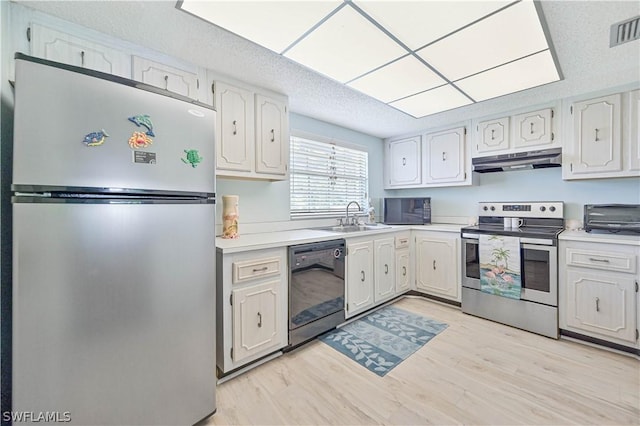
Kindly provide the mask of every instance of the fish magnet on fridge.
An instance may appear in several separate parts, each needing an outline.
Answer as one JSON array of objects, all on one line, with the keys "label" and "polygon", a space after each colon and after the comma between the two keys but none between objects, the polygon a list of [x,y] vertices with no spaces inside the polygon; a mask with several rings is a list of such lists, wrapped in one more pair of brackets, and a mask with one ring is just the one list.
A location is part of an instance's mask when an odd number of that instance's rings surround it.
[{"label": "fish magnet on fridge", "polygon": [[153,130],[153,125],[150,115],[144,114],[142,115],[137,115],[129,117],[128,119],[139,127],[145,127],[147,130],[145,134],[151,137],[155,137]]},{"label": "fish magnet on fridge", "polygon": [[109,136],[104,129],[100,129],[102,131],[92,132],[84,136],[83,143],[88,147],[93,147],[102,145]]}]

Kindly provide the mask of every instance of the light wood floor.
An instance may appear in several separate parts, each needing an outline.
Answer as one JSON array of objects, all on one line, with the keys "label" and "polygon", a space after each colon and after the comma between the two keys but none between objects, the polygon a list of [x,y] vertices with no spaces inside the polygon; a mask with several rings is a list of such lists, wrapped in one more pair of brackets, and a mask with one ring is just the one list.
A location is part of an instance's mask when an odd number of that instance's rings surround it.
[{"label": "light wood floor", "polygon": [[217,413],[206,423],[210,425],[253,424],[321,424],[354,425],[480,424],[489,425],[540,424],[640,424],[640,363],[637,359],[572,342],[547,338],[463,314],[459,309],[416,298],[406,298],[397,302],[395,306],[447,323],[449,327],[381,379],[322,342],[315,341],[298,350],[280,357],[217,387]]}]

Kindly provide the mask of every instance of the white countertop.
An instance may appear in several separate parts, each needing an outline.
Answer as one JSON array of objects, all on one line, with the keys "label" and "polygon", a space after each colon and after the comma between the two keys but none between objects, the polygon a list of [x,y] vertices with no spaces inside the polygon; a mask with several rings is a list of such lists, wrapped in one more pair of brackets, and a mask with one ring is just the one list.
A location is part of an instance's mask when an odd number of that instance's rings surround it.
[{"label": "white countertop", "polygon": [[432,224],[428,225],[405,226],[403,225],[391,226],[386,226],[379,229],[348,233],[327,231],[311,229],[304,229],[259,233],[242,235],[237,239],[224,239],[217,236],[216,243],[217,250],[227,253],[232,253],[250,250],[265,249],[323,241],[338,239],[344,239],[367,236],[372,236],[392,232],[396,232],[404,230],[417,230],[460,233],[460,229],[466,225],[452,224]]},{"label": "white countertop", "polygon": [[582,230],[578,231],[572,230],[564,230],[559,236],[560,240],[574,241],[591,242],[629,245],[640,246],[640,236],[628,235],[619,235],[611,233],[588,233]]}]

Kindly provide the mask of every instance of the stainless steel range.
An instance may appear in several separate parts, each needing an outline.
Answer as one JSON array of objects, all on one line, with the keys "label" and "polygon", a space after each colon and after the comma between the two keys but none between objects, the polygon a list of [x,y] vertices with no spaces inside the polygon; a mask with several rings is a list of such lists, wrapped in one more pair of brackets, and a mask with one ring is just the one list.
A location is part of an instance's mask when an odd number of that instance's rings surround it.
[{"label": "stainless steel range", "polygon": [[[462,242],[462,312],[495,321],[553,338],[558,338],[558,258],[557,245],[558,235],[564,229],[563,202],[481,202],[479,206],[479,223],[475,226],[466,227],[461,230]],[[515,282],[517,286],[508,287],[509,293],[501,293],[499,284]],[[514,250],[495,246],[494,240],[501,241],[506,240]],[[510,255],[511,265],[506,262]]]}]

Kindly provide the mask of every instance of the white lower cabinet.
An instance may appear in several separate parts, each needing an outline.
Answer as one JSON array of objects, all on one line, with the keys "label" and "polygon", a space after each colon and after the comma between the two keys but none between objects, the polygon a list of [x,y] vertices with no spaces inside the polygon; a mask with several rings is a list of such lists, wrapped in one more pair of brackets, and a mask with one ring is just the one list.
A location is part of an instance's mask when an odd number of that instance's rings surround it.
[{"label": "white lower cabinet", "polygon": [[415,239],[415,279],[417,291],[455,301],[460,301],[461,293],[459,240],[459,235],[450,233],[425,231],[414,231]]},{"label": "white lower cabinet", "polygon": [[346,278],[346,317],[348,318],[386,301],[394,297],[397,293],[396,238],[397,234],[384,234],[374,239],[370,237],[359,237],[347,239]]},{"label": "white lower cabinet", "polygon": [[378,303],[387,300],[395,295],[395,241],[393,237],[374,240],[374,262],[375,266],[374,279],[374,303]]},{"label": "white lower cabinet", "polygon": [[356,239],[347,241],[346,275],[346,297],[347,301],[346,308],[346,317],[350,317],[371,307],[374,303],[373,284],[373,263],[374,249],[373,240],[367,239]]},{"label": "white lower cabinet", "polygon": [[596,338],[625,346],[639,347],[637,331],[638,327],[638,260],[640,248],[632,246],[572,241],[560,241],[560,264],[559,297],[560,328],[569,331]]},{"label": "white lower cabinet", "polygon": [[217,283],[216,301],[217,307],[216,319],[217,333],[217,366],[220,374],[225,374],[255,360],[280,350],[287,345],[288,339],[287,281],[288,277],[286,260],[287,248],[281,248],[249,251],[224,255],[219,251],[217,255],[216,269]]}]

